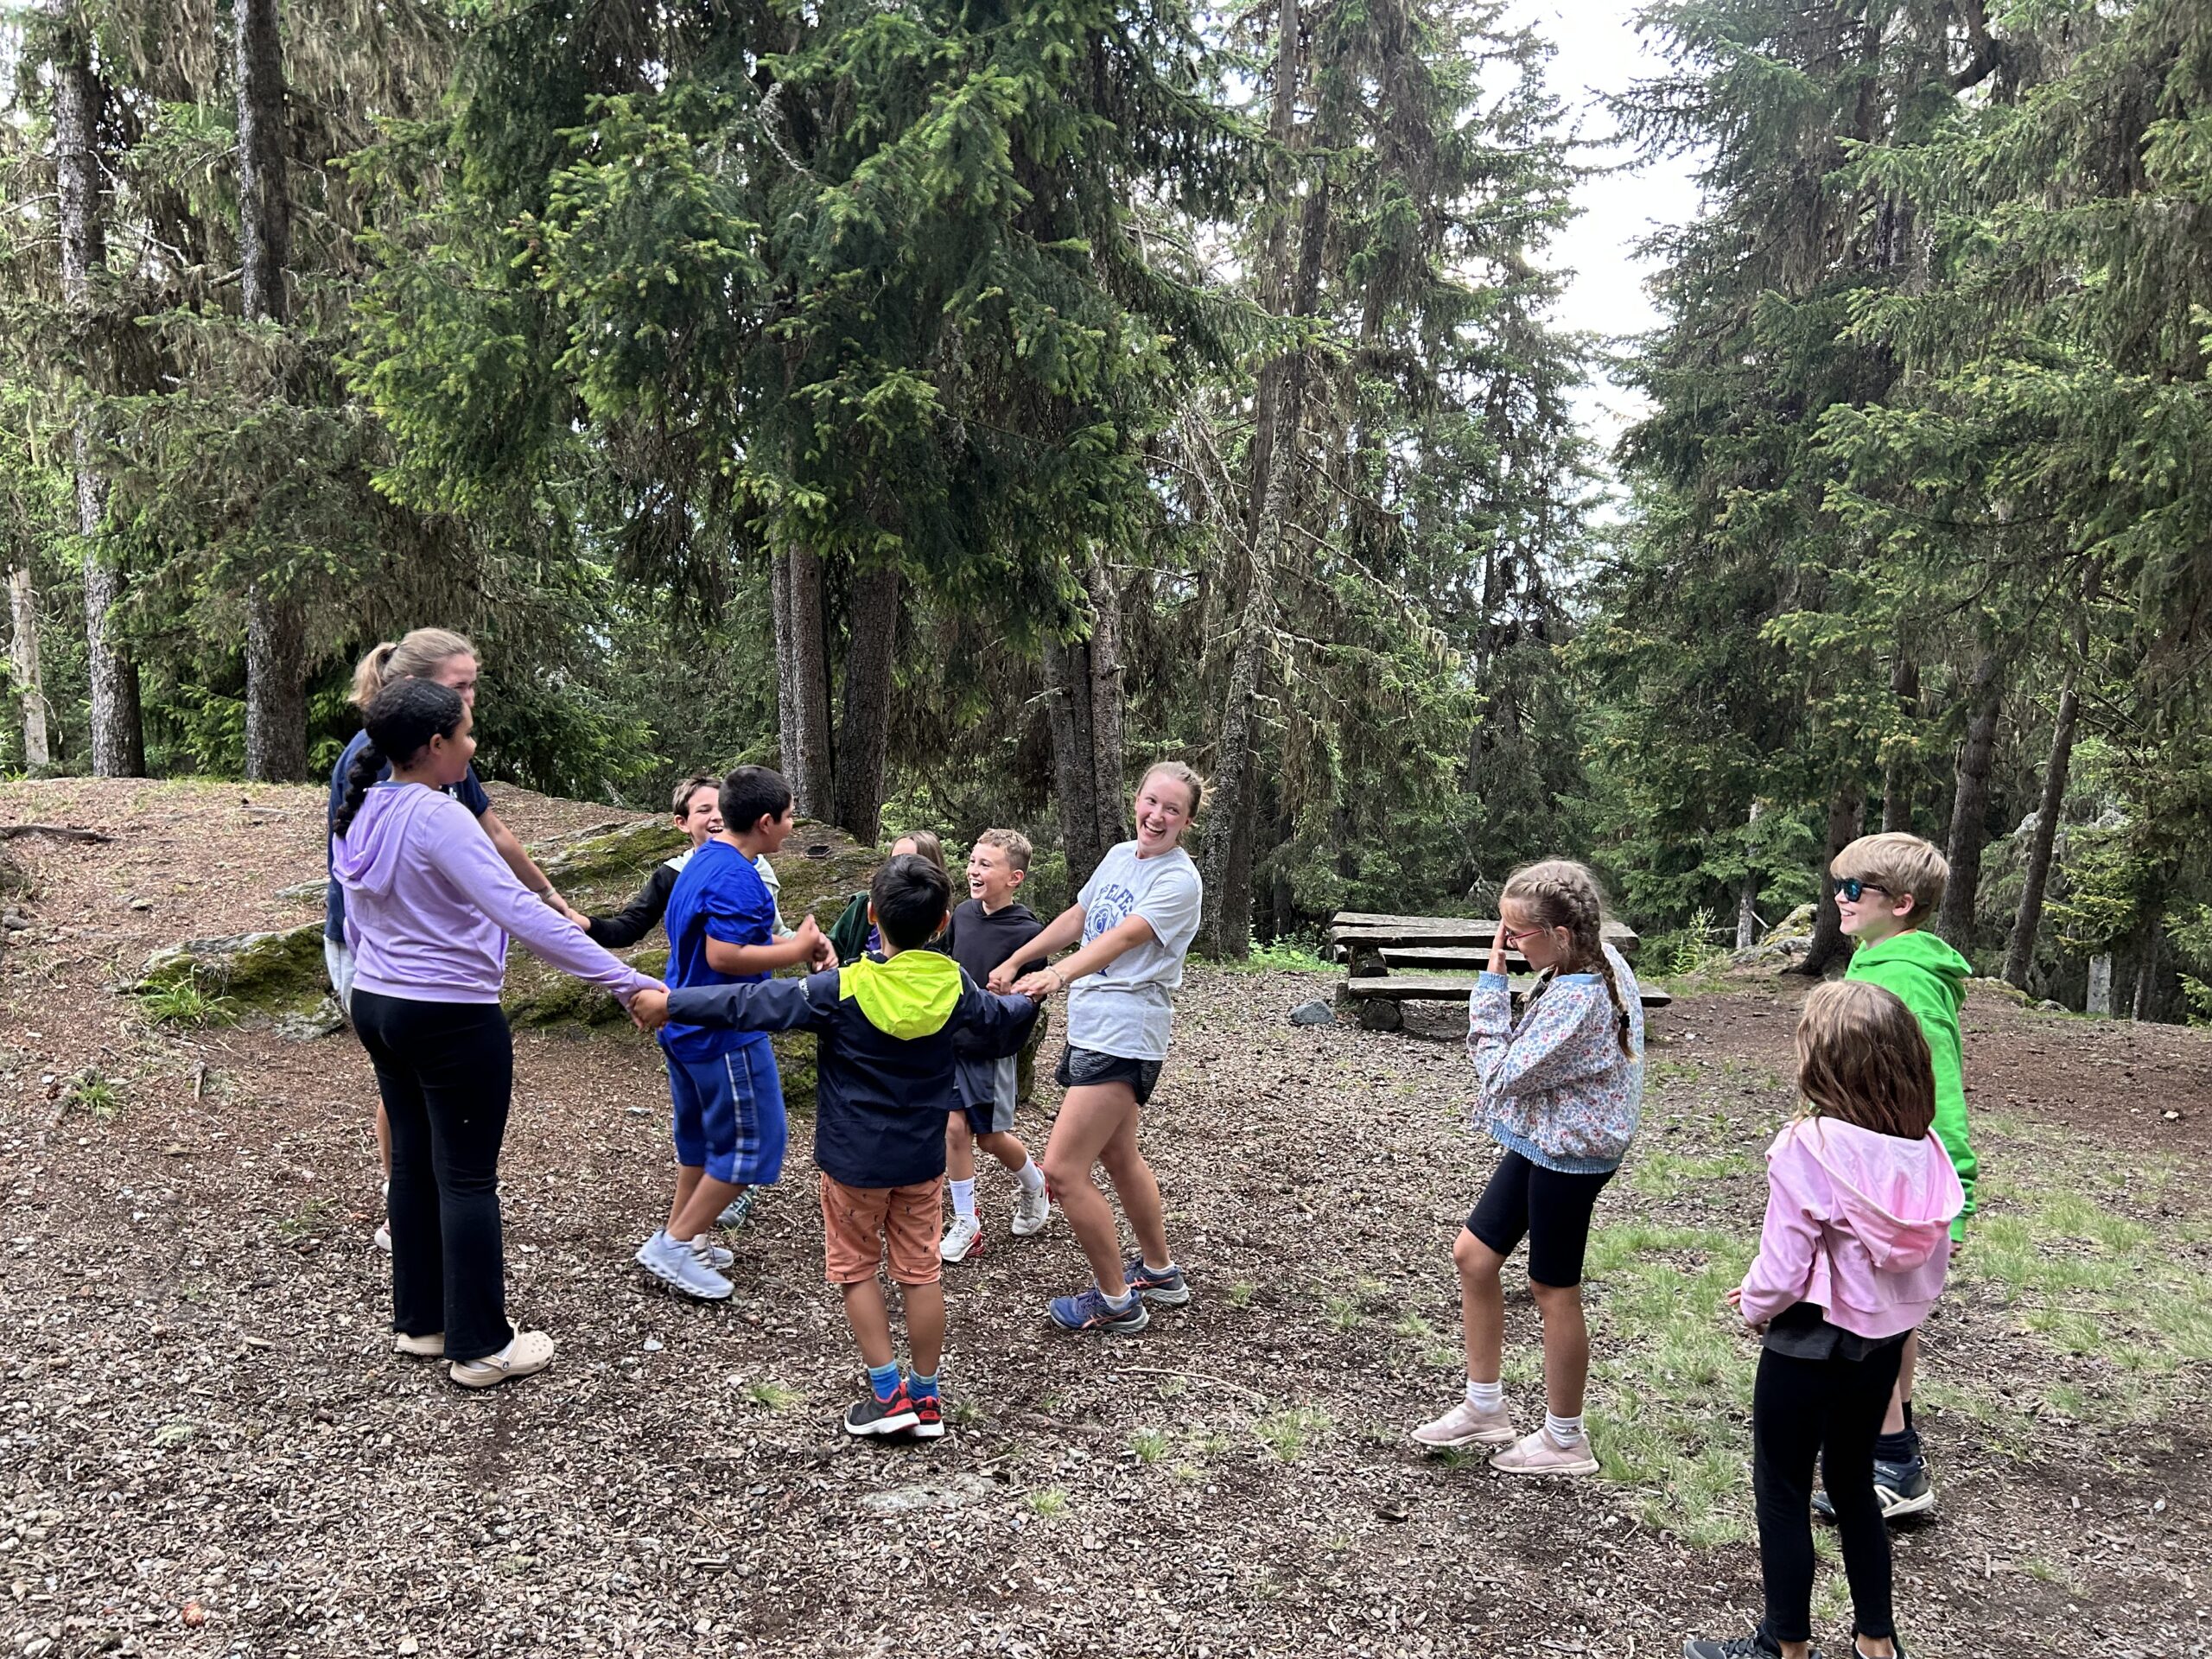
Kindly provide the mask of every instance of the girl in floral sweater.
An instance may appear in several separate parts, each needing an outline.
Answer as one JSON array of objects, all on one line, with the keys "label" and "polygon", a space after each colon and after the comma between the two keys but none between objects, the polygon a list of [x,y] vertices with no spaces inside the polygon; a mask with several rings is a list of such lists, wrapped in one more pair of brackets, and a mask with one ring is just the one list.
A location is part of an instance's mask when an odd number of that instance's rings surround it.
[{"label": "girl in floral sweater", "polygon": [[[1595,877],[1581,864],[1553,859],[1519,869],[1505,882],[1489,964],[1471,998],[1467,1046],[1479,1080],[1483,1123],[1504,1154],[1453,1248],[1460,1279],[1468,1379],[1464,1400],[1412,1434],[1424,1446],[1502,1446],[1491,1465],[1509,1473],[1587,1474],[1598,1469],[1582,1415],[1590,1351],[1580,1287],[1591,1217],[1598,1196],[1621,1163],[1640,1119],[1643,1037],[1640,992],[1624,959],[1601,939],[1604,905]],[[1542,1427],[1518,1440],[1500,1379],[1503,1328],[1502,1267],[1525,1236],[1530,1287],[1542,1318],[1547,1411]],[[1541,976],[1516,1023],[1505,974],[1507,949],[1517,950]]]}]

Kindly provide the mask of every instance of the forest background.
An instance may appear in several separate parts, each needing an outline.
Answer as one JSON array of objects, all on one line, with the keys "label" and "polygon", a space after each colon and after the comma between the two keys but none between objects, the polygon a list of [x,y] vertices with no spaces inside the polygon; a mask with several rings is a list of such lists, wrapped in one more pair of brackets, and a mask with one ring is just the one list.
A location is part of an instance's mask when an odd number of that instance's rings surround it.
[{"label": "forest background", "polygon": [[[1222,10],[1160,0],[764,0],[670,8],[632,0],[46,0],[0,13],[0,541],[11,604],[0,772],[321,777],[357,724],[345,697],[358,655],[414,625],[469,632],[486,667],[480,727],[487,772],[547,792],[654,807],[681,773],[761,760],[790,774],[804,811],[856,834],[1014,823],[1038,836],[1047,902],[1121,836],[1133,766],[1174,753],[1208,772],[1206,950],[1302,939],[1334,909],[1484,911],[1515,861],[1567,851],[1596,862],[1662,966],[1686,966],[1821,899],[1824,854],[1866,829],[1911,829],[1946,847],[1955,874],[1939,927],[1986,971],[2079,1008],[2100,961],[2117,1013],[2212,1019],[2212,745],[2205,728],[2212,526],[2212,9],[2185,0],[1662,1],[1642,15],[1649,73],[1602,114],[1646,154],[1689,158],[1700,211],[1650,243],[1660,327],[1613,341],[1563,331],[1553,247],[1593,156],[1543,76],[1546,40],[1486,0],[1295,0]],[[1600,371],[1641,393],[1640,417],[1604,453],[1576,421],[1575,393]],[[1824,902],[1802,968],[1826,971],[1843,947]]]}]

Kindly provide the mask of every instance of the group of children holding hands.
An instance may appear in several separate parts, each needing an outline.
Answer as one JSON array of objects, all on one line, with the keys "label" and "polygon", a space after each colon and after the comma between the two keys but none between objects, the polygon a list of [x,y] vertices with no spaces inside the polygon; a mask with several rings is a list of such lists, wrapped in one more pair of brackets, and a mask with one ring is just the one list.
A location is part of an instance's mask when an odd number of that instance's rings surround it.
[{"label": "group of children holding hands", "polygon": [[[1133,804],[1136,836],[1109,851],[1065,912],[1043,923],[1017,900],[1032,850],[1018,832],[992,829],[976,838],[959,905],[936,836],[906,836],[836,925],[782,922],[770,861],[792,829],[791,793],[778,772],[753,766],[679,785],[672,810],[692,842],[618,915],[581,919],[474,823],[469,699],[448,683],[395,677],[365,701],[365,733],[334,787],[332,878],[344,893],[345,991],[392,1126],[388,1205],[398,1351],[447,1359],[455,1382],[482,1387],[544,1368],[553,1339],[505,1321],[495,1187],[512,1059],[498,1001],[505,937],[614,994],[665,1049],[678,1172],[666,1222],[637,1254],[657,1280],[701,1300],[729,1297],[732,1255],[713,1237],[782,1173],[787,1128],[770,1033],[805,1029],[817,1037],[816,1142],[827,1281],[837,1287],[871,1386],[844,1417],[853,1435],[942,1435],[943,1268],[984,1248],[974,1180],[979,1145],[1014,1177],[1013,1234],[1041,1232],[1056,1205],[1088,1257],[1095,1282],[1047,1309],[1065,1330],[1129,1334],[1192,1294],[1168,1249],[1157,1184],[1139,1148],[1138,1121],[1167,1057],[1174,992],[1199,918],[1200,878],[1181,842],[1204,790],[1187,766],[1163,761],[1145,773]],[[1769,1197],[1758,1256],[1728,1302],[1763,1341],[1752,1406],[1753,1483],[1767,1609],[1750,1637],[1686,1641],[1685,1659],[1807,1659],[1816,1510],[1837,1522],[1854,1611],[1853,1651],[1862,1659],[1897,1656],[1885,1521],[1934,1502],[1910,1415],[1916,1338],[1974,1206],[1957,1020],[1969,966],[1925,929],[1948,875],[1941,853],[1913,836],[1884,833],[1847,846],[1830,867],[1840,919],[1857,946],[1844,980],[1813,989],[1796,1031],[1800,1109],[1768,1147]],[[1519,869],[1504,884],[1490,960],[1471,997],[1467,1037],[1483,1126],[1502,1155],[1455,1243],[1467,1364],[1464,1397],[1412,1434],[1424,1448],[1491,1446],[1503,1472],[1579,1476],[1599,1468],[1582,1410],[1591,1351],[1580,1285],[1594,1207],[1634,1140],[1641,1109],[1644,1022],[1633,971],[1604,937],[1602,893],[1587,868],[1554,859]],[[1545,1410],[1524,1435],[1502,1385],[1503,1265],[1523,1240],[1542,1330]],[[1041,1165],[1014,1132],[1020,1053],[1035,1042],[1041,1002],[1065,993],[1065,1090]],[[659,920],[671,946],[664,985],[607,956]],[[904,1300],[909,1364],[899,1367],[879,1272],[886,1259]],[[1127,1257],[1094,1167],[1110,1180],[1140,1248]],[[1512,952],[1538,976],[1516,1011],[1506,969]]]}]

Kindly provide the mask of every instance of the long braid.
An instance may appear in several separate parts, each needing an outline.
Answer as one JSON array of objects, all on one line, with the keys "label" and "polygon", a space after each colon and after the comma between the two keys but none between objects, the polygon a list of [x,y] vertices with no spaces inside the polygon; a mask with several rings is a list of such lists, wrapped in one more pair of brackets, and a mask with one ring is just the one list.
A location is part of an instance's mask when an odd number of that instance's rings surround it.
[{"label": "long braid", "polygon": [[[1546,925],[1567,928],[1573,942],[1575,970],[1596,972],[1605,984],[1615,1011],[1617,1039],[1624,1057],[1634,1060],[1633,1023],[1603,941],[1604,903],[1602,891],[1593,873],[1582,864],[1567,860],[1548,860],[1516,870],[1507,880],[1500,896],[1534,907]],[[1548,987],[1552,975],[1540,980],[1539,991]]]},{"label": "long braid", "polygon": [[332,821],[335,837],[343,839],[387,762],[372,741],[360,750],[348,766],[342,798]]}]

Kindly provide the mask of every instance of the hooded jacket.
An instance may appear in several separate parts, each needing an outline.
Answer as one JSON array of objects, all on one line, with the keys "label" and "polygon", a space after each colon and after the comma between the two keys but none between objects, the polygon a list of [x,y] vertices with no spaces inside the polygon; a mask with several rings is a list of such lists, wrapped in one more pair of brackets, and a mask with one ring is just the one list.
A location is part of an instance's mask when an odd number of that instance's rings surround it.
[{"label": "hooded jacket", "polygon": [[499,1000],[510,933],[550,965],[627,999],[635,990],[654,983],[589,941],[582,930],[522,887],[465,804],[423,785],[386,783],[372,785],[346,834],[332,841],[332,872],[345,893],[345,939],[356,957],[355,990],[419,1001],[496,1004]]},{"label": "hooded jacket", "polygon": [[1898,996],[1914,1014],[1930,1049],[1936,1087],[1936,1110],[1933,1130],[1948,1154],[1963,1191],[1963,1206],[1951,1230],[1954,1239],[1963,1239],[1966,1217],[1974,1213],[1978,1160],[1970,1146],[1962,1072],[1962,1045],[1958,1016],[1972,969],[1967,959],[1943,940],[1923,929],[1914,928],[1874,944],[1859,946],[1850,960],[1844,977],[1876,984]]},{"label": "hooded jacket", "polygon": [[961,1106],[954,1089],[957,1058],[996,1059],[1020,1052],[1036,1017],[1036,1005],[1025,997],[998,995],[979,988],[949,956],[917,947],[881,960],[867,958],[804,977],[671,990],[669,1020],[692,1026],[761,1032],[805,1030],[817,1033],[815,1160],[823,1173],[848,1185],[876,1188],[911,1185],[935,1179],[945,1171],[945,1116]]},{"label": "hooded jacket", "polygon": [[1924,1319],[1944,1283],[1950,1251],[1948,1229],[1964,1203],[1961,1185],[1942,1142],[1932,1134],[1914,1141],[1878,1133],[1840,1120],[1815,1116],[1798,1118],[1784,1128],[1768,1150],[1770,1191],[1758,1253],[1742,1283],[1741,1311],[1747,1322],[1762,1325],[1801,1301],[1817,1305],[1832,1325],[1878,1341],[1911,1331]]},{"label": "hooded jacket", "polygon": [[[1625,961],[1611,944],[1602,946],[1623,1002],[1617,1007],[1602,976],[1595,972],[1550,975],[1532,995],[1515,1023],[1507,977],[1484,971],[1470,998],[1466,1046],[1479,1081],[1478,1110],[1493,1141],[1542,1167],[1567,1173],[1602,1173],[1618,1168],[1640,1123],[1644,1037],[1640,989]],[[1622,1009],[1627,1014],[1630,1053],[1624,1055],[1619,1040]]]}]

